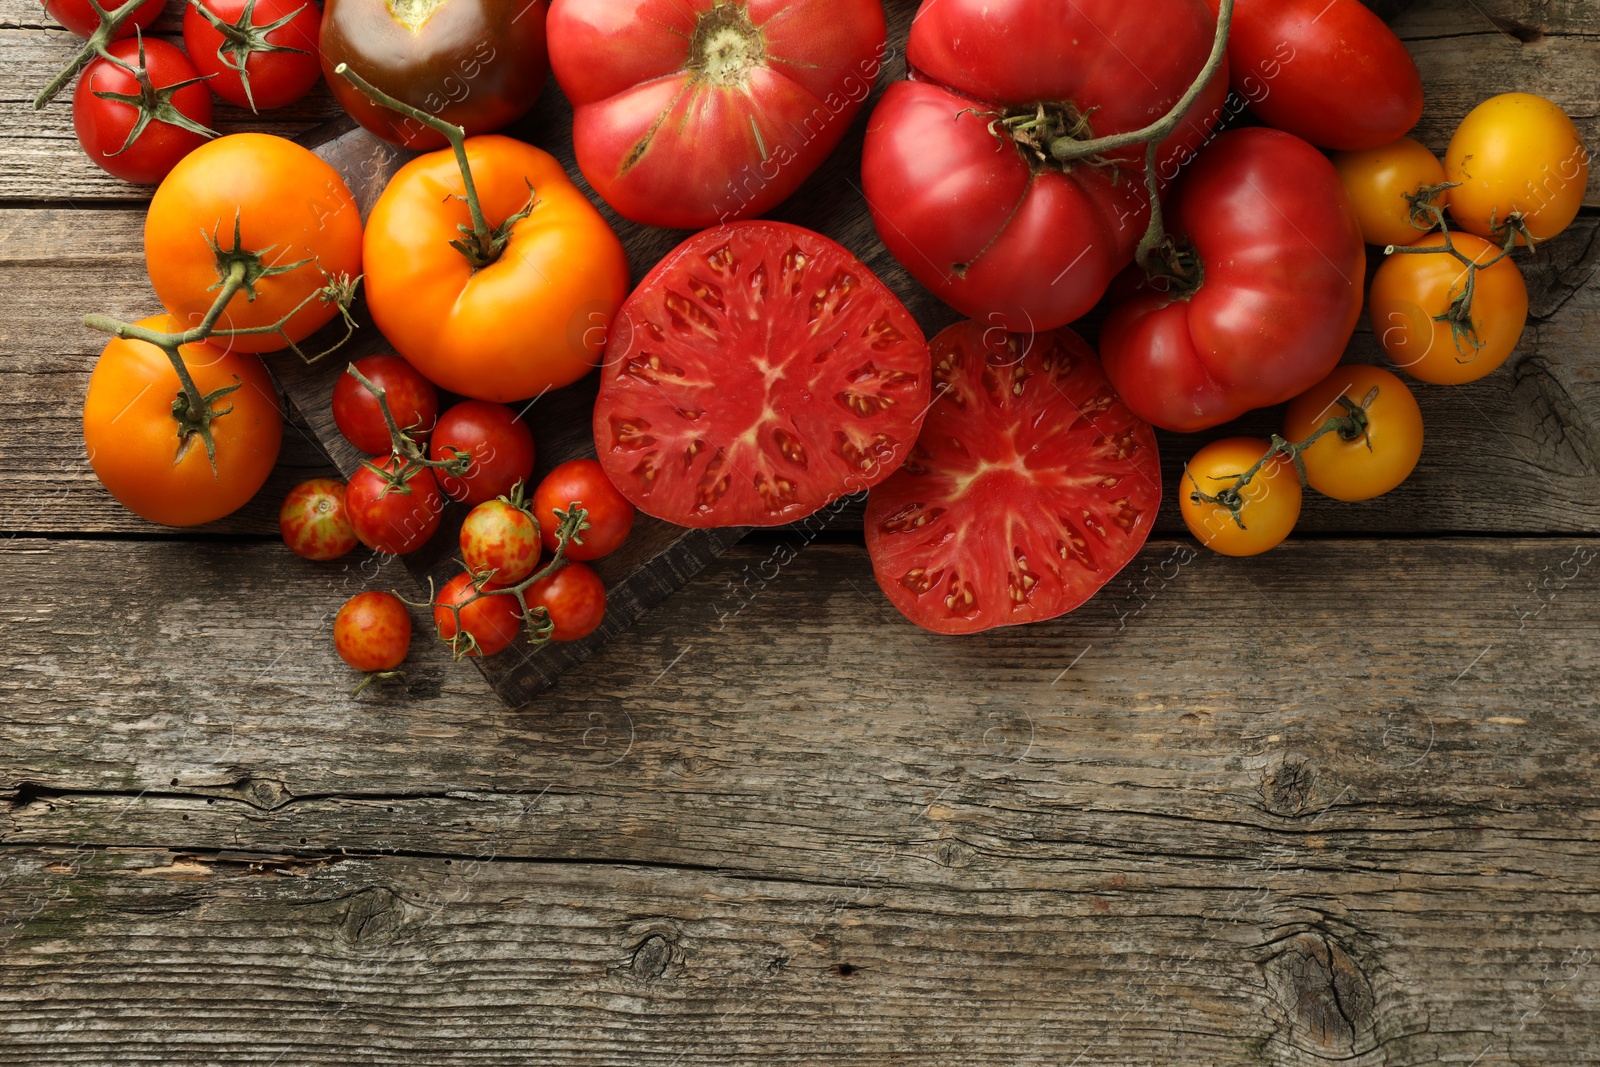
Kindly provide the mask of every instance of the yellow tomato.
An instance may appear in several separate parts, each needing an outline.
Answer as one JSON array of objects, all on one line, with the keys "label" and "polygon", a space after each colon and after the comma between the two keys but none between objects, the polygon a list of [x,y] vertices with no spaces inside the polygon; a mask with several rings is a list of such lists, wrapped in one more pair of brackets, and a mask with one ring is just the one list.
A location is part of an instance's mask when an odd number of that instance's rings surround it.
[{"label": "yellow tomato", "polygon": [[1536,240],[1553,237],[1570,225],[1583,201],[1588,181],[1589,156],[1575,125],[1562,109],[1547,99],[1527,93],[1506,93],[1486,100],[1471,111],[1453,134],[1444,159],[1445,178],[1461,185],[1446,192],[1450,213],[1463,229],[1498,243],[1503,237],[1492,232],[1491,221],[1503,224],[1512,213],[1518,213]]},{"label": "yellow tomato", "polygon": [[1292,461],[1280,454],[1265,464],[1237,494],[1241,503],[1237,521],[1228,506],[1195,499],[1197,492],[1216,497],[1234,488],[1236,478],[1268,453],[1270,442],[1259,438],[1235,437],[1214,442],[1201,449],[1190,461],[1179,483],[1179,509],[1189,530],[1204,545],[1226,556],[1247,556],[1261,553],[1281,543],[1290,534],[1300,514],[1303,492]]},{"label": "yellow tomato", "polygon": [[1443,166],[1424,145],[1409,137],[1402,137],[1387,145],[1370,150],[1337,152],[1331,157],[1354,208],[1366,244],[1381,246],[1410,244],[1418,239],[1427,226],[1414,226],[1411,220],[1411,206],[1405,198],[1409,194],[1416,194],[1421,186],[1437,186],[1445,181]]},{"label": "yellow tomato", "polygon": [[[1449,321],[1439,321],[1466,287],[1468,267],[1449,253],[1407,254],[1398,251],[1390,255],[1376,272],[1369,297],[1369,316],[1383,348],[1393,362],[1417,379],[1437,384],[1458,384],[1477,380],[1497,369],[1514,349],[1525,325],[1528,309],[1527,287],[1515,262],[1509,256],[1477,272],[1469,317],[1470,331],[1456,332]],[[1453,246],[1477,263],[1486,263],[1501,253],[1498,248],[1471,234],[1453,233]],[[1439,247],[1443,242],[1442,234],[1432,234],[1410,247]]]},{"label": "yellow tomato", "polygon": [[1359,408],[1374,388],[1378,391],[1365,410],[1366,432],[1347,437],[1341,430],[1326,433],[1300,455],[1311,487],[1327,496],[1344,501],[1360,501],[1381,495],[1400,485],[1414,469],[1422,452],[1423,426],[1420,409],[1410,390],[1397,376],[1382,368],[1364,365],[1341,365],[1321,382],[1289,403],[1282,435],[1290,441],[1304,441],[1332,418],[1348,415],[1348,409],[1338,401],[1343,396]]}]

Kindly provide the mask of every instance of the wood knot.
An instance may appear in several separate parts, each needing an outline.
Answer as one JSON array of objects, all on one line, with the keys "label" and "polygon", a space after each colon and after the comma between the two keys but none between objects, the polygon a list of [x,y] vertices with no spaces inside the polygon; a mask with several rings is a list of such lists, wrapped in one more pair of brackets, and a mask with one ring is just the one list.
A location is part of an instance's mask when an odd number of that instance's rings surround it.
[{"label": "wood knot", "polygon": [[975,849],[961,841],[953,840],[947,840],[939,843],[936,852],[937,863],[946,868],[957,869],[967,867],[972,863],[977,853]]},{"label": "wood knot", "polygon": [[263,811],[272,811],[293,799],[293,795],[285,784],[276,780],[264,778],[248,778],[235,784],[233,791],[236,796],[244,802]]},{"label": "wood knot", "polygon": [[398,895],[383,887],[367,887],[347,897],[339,932],[340,937],[349,944],[365,947],[390,944],[407,924],[409,907]]},{"label": "wood knot", "polygon": [[1310,809],[1317,778],[1316,770],[1308,760],[1289,758],[1263,771],[1259,788],[1266,810],[1273,814],[1290,818],[1302,816]]},{"label": "wood knot", "polygon": [[1375,999],[1370,982],[1351,955],[1331,935],[1319,931],[1298,933],[1275,943],[1263,966],[1267,985],[1284,1017],[1279,1021],[1290,1045],[1321,1056],[1336,1051],[1341,1057],[1365,1054],[1377,1046],[1374,1015]]},{"label": "wood knot", "polygon": [[675,943],[663,934],[651,934],[635,947],[629,965],[629,969],[635,978],[645,981],[662,978],[676,957]]}]

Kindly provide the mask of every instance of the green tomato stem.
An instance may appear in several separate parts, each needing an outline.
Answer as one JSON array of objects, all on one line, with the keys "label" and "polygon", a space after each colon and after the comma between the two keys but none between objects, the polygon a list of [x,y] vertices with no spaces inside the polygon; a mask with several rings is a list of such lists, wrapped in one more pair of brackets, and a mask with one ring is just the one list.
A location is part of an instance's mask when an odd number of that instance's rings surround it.
[{"label": "green tomato stem", "polygon": [[88,0],[101,19],[100,25],[87,39],[73,58],[52,80],[33,101],[33,108],[40,111],[53,100],[82,68],[95,58],[102,56],[109,58],[107,49],[119,29],[143,4],[145,0],[129,0],[108,13],[96,0]]}]

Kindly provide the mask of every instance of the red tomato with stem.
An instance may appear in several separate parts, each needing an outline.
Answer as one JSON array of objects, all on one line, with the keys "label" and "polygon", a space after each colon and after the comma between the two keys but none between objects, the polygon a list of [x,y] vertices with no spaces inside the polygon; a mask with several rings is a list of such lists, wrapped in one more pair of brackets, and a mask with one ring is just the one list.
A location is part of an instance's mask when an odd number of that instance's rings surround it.
[{"label": "red tomato with stem", "polygon": [[481,587],[475,586],[472,575],[463,573],[450,580],[436,598],[432,614],[439,637],[451,644],[457,656],[488,656],[502,651],[513,643],[523,626],[523,605],[516,593],[494,593],[505,586],[494,583],[484,583]]},{"label": "red tomato with stem", "polygon": [[599,627],[605,613],[606,595],[604,584],[595,572],[584,563],[574,561],[567,563],[553,574],[530,586],[523,594],[530,613],[541,606],[548,612],[552,628],[549,636],[551,640],[566,642],[578,640],[591,634]]},{"label": "red tomato with stem", "polygon": [[1160,428],[1188,433],[1218,425],[1253,409],[1284,402],[1321,381],[1338,362],[1359,318],[1366,258],[1362,234],[1337,172],[1321,152],[1297,137],[1269,128],[1244,128],[1221,134],[1188,170],[1166,216],[1167,230],[1193,252],[1189,280],[1162,290],[1144,289],[1113,307],[1100,335],[1106,374],[1133,411]]},{"label": "red tomato with stem", "polygon": [[180,48],[159,39],[115,41],[107,47],[107,55],[96,58],[83,70],[73,94],[73,121],[78,140],[90,159],[113,176],[138,184],[158,184],[184,157],[216,135],[208,128],[213,116],[212,98],[195,67]]},{"label": "red tomato with stem", "polygon": [[573,137],[579,167],[599,195],[626,218],[649,225],[691,229],[761,215],[788,198],[836,147],[869,94],[881,67],[887,35],[881,0],[792,0],[745,3],[669,0],[553,0],[548,25],[551,67],[574,108]]},{"label": "red tomato with stem", "polygon": [[191,0],[184,10],[183,42],[196,68],[209,78],[207,84],[223,101],[255,111],[276,109],[294,102],[306,94],[321,76],[318,45],[322,12],[312,0]]},{"label": "red tomato with stem", "polygon": [[[1130,262],[1148,221],[1143,144],[1104,153],[1100,166],[1083,160],[1063,167],[1049,148],[1054,143],[1137,131],[1169,112],[1203,69],[1214,42],[1216,22],[1202,0],[1088,0],[1068,5],[1055,0],[925,0],[913,24],[906,53],[913,80],[891,84],[869,120],[862,160],[862,184],[880,239],[909,273],[961,313],[994,326],[1025,332],[1054,328],[1081,317],[1100,299],[1114,275]],[[1198,147],[1222,113],[1227,77],[1220,69],[1158,154],[1158,175],[1166,181]]]},{"label": "red tomato with stem", "polygon": [[474,505],[509,494],[517,483],[527,484],[532,475],[535,463],[534,437],[526,424],[506,405],[481,401],[466,401],[452,407],[440,417],[430,442],[430,459],[446,462],[463,452],[471,457],[466,473],[460,477],[440,471],[439,478],[442,489],[451,499]]},{"label": "red tomato with stem", "polygon": [[532,575],[539,561],[541,552],[540,523],[526,511],[501,498],[484,502],[474,507],[463,523],[459,537],[462,560],[470,573],[478,576],[487,575],[502,585],[515,585]]},{"label": "red tomato with stem", "polygon": [[1065,328],[1030,338],[963,321],[933,338],[936,396],[906,465],[870,493],[863,527],[875,577],[890,602],[916,625],[943,634],[967,633],[1056,617],[1080,605],[1116,575],[1138,553],[1149,534],[1161,502],[1161,476],[1154,432],[1114,394],[1091,347]]},{"label": "red tomato with stem", "polygon": [[411,618],[403,602],[391,592],[367,591],[352,596],[340,609],[334,621],[334,636],[336,649],[343,660],[357,670],[368,672],[392,671],[398,667],[408,653],[412,630]]},{"label": "red tomato with stem", "polygon": [[358,539],[350,523],[344,482],[331,478],[318,478],[303,482],[291,489],[280,509],[279,518],[280,532],[286,544],[297,554],[310,560],[327,561],[343,556],[356,547]]},{"label": "red tomato with stem", "polygon": [[[44,5],[46,12],[68,30],[81,37],[89,38],[102,24],[101,18],[88,0],[46,0]],[[163,13],[166,0],[146,0],[116,31],[114,39],[133,37],[136,31],[147,30]],[[115,12],[121,5],[112,0],[102,6],[109,12]]]},{"label": "red tomato with stem", "polygon": [[403,461],[392,455],[375,464],[365,463],[351,476],[346,492],[351,524],[360,542],[375,551],[395,555],[407,554],[425,545],[441,523],[444,501],[433,472],[425,468],[415,468],[402,487],[393,487],[388,477],[403,466]]},{"label": "red tomato with stem", "polygon": [[632,528],[637,509],[612,484],[597,460],[579,459],[559,465],[546,475],[534,492],[532,506],[542,534],[544,547],[553,552],[558,544],[559,521],[554,514],[555,509],[567,510],[573,502],[582,502],[590,528],[581,533],[582,542],[570,541],[564,555],[573,560],[594,560],[610,554],[623,544]]},{"label": "red tomato with stem", "polygon": [[739,222],[698,233],[662,260],[626,302],[611,332],[594,413],[594,438],[605,475],[639,510],[682,526],[704,527],[780,524],[799,520],[842,496],[866,490],[898,468],[915,437],[930,395],[927,347],[919,327],[893,293],[843,247],[814,232],[779,222]]},{"label": "red tomato with stem", "polygon": [[[402,358],[391,355],[374,355],[356,361],[354,365],[358,371],[385,392],[385,399],[398,427],[418,443],[426,443],[438,419],[440,402],[437,388]],[[352,374],[345,373],[336,381],[332,398],[332,413],[341,434],[359,450],[370,455],[388,454],[392,449],[391,436],[377,397]]]}]

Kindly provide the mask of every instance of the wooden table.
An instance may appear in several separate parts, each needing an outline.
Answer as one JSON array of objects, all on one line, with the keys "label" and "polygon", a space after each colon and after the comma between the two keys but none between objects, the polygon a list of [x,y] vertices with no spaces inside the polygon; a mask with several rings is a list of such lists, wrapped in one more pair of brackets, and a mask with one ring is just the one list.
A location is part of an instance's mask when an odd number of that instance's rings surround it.
[{"label": "wooden table", "polygon": [[[405,687],[353,697],[328,635],[332,613],[356,589],[406,585],[401,568],[303,562],[278,544],[272,519],[284,489],[328,464],[295,432],[259,501],[216,527],[181,534],[140,523],[104,495],[85,462],[78,418],[98,339],[75,324],[91,309],[131,318],[154,311],[139,244],[145,193],[100,175],[75,149],[66,99],[37,115],[24,104],[70,47],[29,0],[0,0],[0,557],[8,591],[0,611],[0,1064],[753,1064],[757,1063],[1563,1065],[1600,1061],[1600,459],[1600,199],[1529,268],[1533,314],[1508,366],[1470,387],[1417,389],[1429,435],[1421,467],[1402,489],[1364,506],[1309,499],[1298,537],[1266,558],[1236,562],[1196,551],[1170,508],[1143,555],[1093,602],[1058,622],[963,639],[933,638],[898,618],[874,585],[853,509],[820,533],[753,536],[523,713],[505,710],[474,670],[419,639]],[[1479,98],[1514,87],[1552,96],[1600,146],[1600,13],[1588,0],[1417,0],[1395,23],[1422,65],[1430,97],[1421,135],[1434,149]],[[295,136],[334,113],[322,91],[267,127]],[[1168,474],[1198,443],[1165,436]],[[1364,326],[1351,358],[1379,358]]]}]

